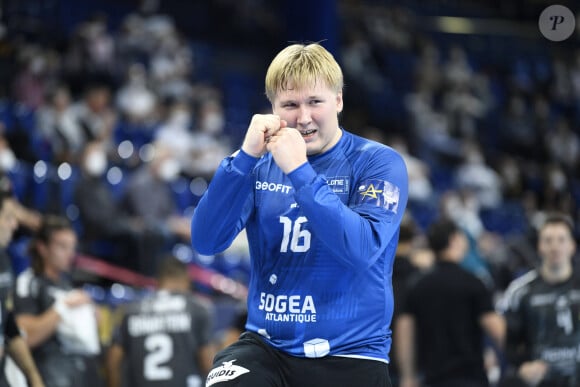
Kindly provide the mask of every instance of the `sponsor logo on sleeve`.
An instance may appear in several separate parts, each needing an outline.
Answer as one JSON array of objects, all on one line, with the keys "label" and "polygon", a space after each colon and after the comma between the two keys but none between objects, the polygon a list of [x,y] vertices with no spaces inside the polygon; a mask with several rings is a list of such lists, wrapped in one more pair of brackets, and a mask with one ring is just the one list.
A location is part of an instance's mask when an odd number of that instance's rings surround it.
[{"label": "sponsor logo on sleeve", "polygon": [[334,193],[339,194],[348,194],[349,192],[350,180],[348,176],[337,176],[335,177],[331,177],[326,179],[328,185],[332,190]]},{"label": "sponsor logo on sleeve", "polygon": [[358,189],[358,193],[357,204],[373,204],[384,208],[392,212],[397,213],[400,195],[400,189],[396,185],[384,180],[371,179],[360,185]]}]

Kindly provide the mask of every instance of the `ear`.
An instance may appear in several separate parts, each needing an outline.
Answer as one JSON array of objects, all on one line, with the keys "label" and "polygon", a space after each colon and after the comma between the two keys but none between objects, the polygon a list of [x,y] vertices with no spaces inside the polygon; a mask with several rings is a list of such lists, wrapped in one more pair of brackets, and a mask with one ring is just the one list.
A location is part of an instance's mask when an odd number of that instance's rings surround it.
[{"label": "ear", "polygon": [[46,257],[47,255],[47,251],[48,249],[46,243],[45,243],[41,241],[36,241],[35,244],[36,249],[38,253],[41,257]]},{"label": "ear", "polygon": [[336,96],[337,112],[337,113],[341,113],[343,109],[343,95],[342,91],[339,91]]}]

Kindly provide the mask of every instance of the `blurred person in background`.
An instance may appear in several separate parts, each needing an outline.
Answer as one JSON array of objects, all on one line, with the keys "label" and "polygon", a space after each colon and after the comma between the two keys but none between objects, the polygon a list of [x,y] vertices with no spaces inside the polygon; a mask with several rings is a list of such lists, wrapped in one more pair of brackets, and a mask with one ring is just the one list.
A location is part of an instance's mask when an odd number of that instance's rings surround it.
[{"label": "blurred person in background", "polygon": [[498,308],[505,316],[507,323],[506,359],[507,363],[505,375],[500,387],[523,387],[527,386],[546,387],[574,387],[580,385],[580,279],[573,262],[576,251],[576,244],[573,224],[570,218],[562,213],[548,213],[538,228],[537,249],[541,259],[539,266],[516,279],[508,286],[503,298],[498,304]]},{"label": "blurred person in background", "polygon": [[[74,193],[74,202],[79,210],[79,216],[82,226],[82,248],[84,252],[96,255],[109,260],[118,265],[134,270],[141,270],[142,266],[152,264],[154,258],[150,255],[154,252],[155,246],[150,246],[147,231],[145,224],[140,218],[130,215],[114,195],[104,176],[109,164],[105,147],[101,142],[91,142],[85,147],[81,156],[81,176],[76,185]],[[104,256],[95,245],[103,242],[108,242],[114,246],[109,256]]]},{"label": "blurred person in background", "polygon": [[449,219],[454,222],[457,226],[461,228],[468,241],[468,248],[464,255],[460,261],[460,265],[480,278],[488,288],[493,289],[495,285],[491,268],[484,251],[482,247],[486,246],[488,240],[492,240],[492,235],[486,229],[480,215],[480,203],[476,194],[470,189],[462,189],[458,190],[450,190],[443,193],[440,198],[440,217]]},{"label": "blurred person in background", "polygon": [[224,132],[226,122],[224,108],[219,98],[215,97],[210,97],[205,100],[200,102],[197,112],[197,120],[198,124],[193,132],[192,162],[186,167],[185,171],[191,176],[204,178],[210,180],[214,173],[219,162],[233,151],[229,138]]},{"label": "blurred person in background", "polygon": [[134,386],[147,387],[161,386],[166,387],[200,387],[204,385],[203,381],[210,369],[214,352],[214,347],[211,341],[212,325],[212,311],[208,304],[191,293],[191,282],[187,265],[170,255],[162,260],[157,271],[158,286],[156,291],[142,299],[126,307],[120,324],[117,328],[112,344],[108,351],[106,363],[108,387]]},{"label": "blurred person in background", "polygon": [[74,289],[70,277],[77,241],[77,236],[66,218],[46,214],[40,227],[30,244],[31,267],[17,277],[14,293],[14,311],[18,325],[22,330],[46,386],[55,387],[76,387],[80,386],[95,387],[102,386],[102,379],[98,371],[100,347],[97,330],[97,319],[95,307],[89,295],[81,289]]},{"label": "blurred person in background", "polygon": [[165,103],[165,115],[154,135],[154,144],[160,149],[168,149],[179,163],[180,171],[192,168],[193,161],[192,157],[193,139],[192,131],[195,124],[195,117],[191,103],[188,101],[174,100],[170,100]]},{"label": "blurred person in background", "polygon": [[[167,116],[155,134],[154,143],[171,151],[180,164],[181,172],[190,177],[202,177],[209,180],[215,171],[216,167],[223,158],[230,154],[232,150],[227,137],[223,132],[225,125],[225,119],[222,105],[217,97],[208,96],[205,100],[199,102],[199,106],[196,110],[191,102],[176,100],[168,102]],[[200,91],[204,94],[211,94],[206,91]]]},{"label": "blurred person in background", "polygon": [[[4,301],[8,299],[13,289],[14,282],[15,270],[9,250],[10,245],[14,240],[18,231],[21,231],[24,241],[28,240],[28,234],[36,232],[41,225],[42,215],[37,211],[23,205],[15,195],[12,182],[8,176],[0,173],[0,195],[5,198],[6,206],[10,206],[10,212],[16,221],[17,227],[11,234],[10,243],[5,243],[0,250],[0,300]],[[0,150],[0,159],[1,157],[2,150]]]},{"label": "blurred person in background", "polygon": [[400,387],[417,387],[422,385],[432,387],[485,387],[489,385],[487,372],[484,366],[484,339],[485,335],[491,338],[498,347],[502,346],[505,334],[505,322],[501,316],[495,312],[492,302],[492,294],[479,279],[458,265],[467,251],[467,239],[463,231],[452,221],[444,219],[432,223],[427,232],[429,245],[435,253],[437,260],[433,269],[420,276],[408,286],[394,332],[396,352],[400,375]]},{"label": "blurred person in background", "polygon": [[74,112],[72,98],[69,88],[65,85],[59,85],[50,90],[48,94],[47,103],[40,107],[36,116],[36,121],[37,129],[41,135],[47,142],[50,148],[55,163],[65,162],[74,163],[78,160],[79,154],[86,140],[77,117]]},{"label": "blurred person in background", "polygon": [[28,42],[18,45],[17,59],[19,66],[17,72],[13,78],[12,93],[15,101],[21,104],[26,109],[33,111],[43,105],[46,92],[54,76],[49,53],[49,49],[37,44]]},{"label": "blurred person in background", "polygon": [[114,127],[117,121],[117,113],[112,104],[112,89],[105,83],[95,81],[87,84],[84,89],[84,93],[82,99],[73,105],[73,111],[84,138],[84,142],[101,141],[109,147],[112,142],[112,136]]},{"label": "blurred person in background", "polygon": [[[419,266],[412,260],[416,249],[418,229],[413,220],[407,213],[401,224],[399,238],[393,268],[393,277],[392,282],[394,301],[393,326],[396,326],[398,318],[401,312],[402,304],[406,296],[406,292],[410,281],[421,272],[428,269]],[[393,387],[399,386],[399,377],[397,357],[393,356],[390,360],[389,367]],[[397,354],[396,341],[391,346],[392,353]]]},{"label": "blurred person in background", "polygon": [[[0,345],[0,387],[12,385],[6,378],[5,372],[5,366],[6,354],[11,358],[18,367],[22,373],[29,386],[36,387],[43,387],[44,384],[32,356],[25,339],[22,337],[10,304],[12,303],[7,291],[3,285],[0,303],[0,329],[2,333],[2,345]],[[14,232],[18,225],[15,202],[13,196],[8,192],[0,192],[0,248],[4,254],[6,248],[11,241]]]},{"label": "blurred person in background", "polygon": [[455,170],[455,178],[457,187],[461,190],[469,190],[474,195],[476,200],[479,205],[475,210],[484,209],[497,209],[502,203],[502,195],[501,178],[497,172],[486,163],[481,147],[478,142],[470,140],[464,143],[463,159]]},{"label": "blurred person in background", "polygon": [[411,154],[408,148],[408,144],[402,136],[395,136],[388,144],[398,151],[404,159],[406,164],[409,176],[409,201],[411,205],[415,202],[423,203],[427,203],[432,200],[434,191],[431,182],[431,173],[429,165],[420,159]]},{"label": "blurred person in background", "polygon": [[129,123],[138,124],[143,124],[148,123],[155,119],[158,112],[158,100],[157,96],[152,90],[149,85],[148,75],[146,67],[141,63],[136,62],[130,65],[128,69],[126,79],[117,92],[115,98],[115,104],[119,111]]},{"label": "blurred person in background", "polygon": [[152,150],[151,160],[147,161],[132,173],[125,187],[121,203],[131,217],[139,221],[148,231],[147,239],[149,243],[151,262],[139,262],[139,269],[143,274],[154,275],[158,263],[157,260],[170,251],[172,246],[179,241],[190,241],[190,219],[179,213],[170,184],[181,174],[181,168],[175,156],[168,148],[161,146],[154,146]]}]

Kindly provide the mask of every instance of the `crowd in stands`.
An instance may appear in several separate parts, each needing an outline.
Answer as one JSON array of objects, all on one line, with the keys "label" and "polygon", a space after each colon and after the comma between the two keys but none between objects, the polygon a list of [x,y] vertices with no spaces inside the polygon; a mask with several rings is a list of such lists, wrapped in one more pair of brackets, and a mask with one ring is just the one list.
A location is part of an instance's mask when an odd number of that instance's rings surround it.
[{"label": "crowd in stands", "polygon": [[[254,104],[253,96],[261,93],[262,81],[242,72],[262,63],[252,55],[271,46],[278,30],[274,19],[281,9],[262,1],[218,2],[210,11],[239,9],[240,13],[231,29],[241,33],[224,44],[224,30],[192,36],[185,33],[202,28],[177,24],[184,18],[164,12],[159,3],[146,1],[120,18],[115,29],[105,13],[97,13],[72,26],[70,34],[57,34],[58,44],[11,31],[9,22],[0,43],[1,100],[0,109],[0,190],[11,189],[18,200],[20,227],[9,249],[15,276],[31,264],[27,246],[45,214],[67,216],[79,238],[79,252],[153,277],[158,260],[170,253],[191,264],[209,268],[244,284],[248,279],[247,251],[242,241],[221,257],[205,257],[190,249],[188,221],[220,160],[235,150],[253,109],[267,110],[266,100]],[[435,259],[424,234],[429,225],[441,218],[452,219],[467,234],[468,248],[461,265],[481,279],[493,294],[500,296],[511,282],[540,263],[535,247],[537,228],[550,211],[564,212],[574,221],[577,239],[580,226],[580,49],[556,44],[538,36],[518,46],[503,36],[458,37],[425,28],[420,22],[438,2],[434,0],[422,15],[420,2],[363,2],[337,1],[341,46],[335,54],[345,70],[345,111],[340,118],[345,128],[394,147],[404,156],[409,172],[409,204],[404,228],[405,256],[419,272],[432,266]],[[236,50],[234,40],[246,36],[241,45],[250,46],[236,76],[207,70],[220,58],[231,58],[219,50]],[[470,2],[464,13],[498,17],[517,12],[483,2]],[[270,31],[263,46],[246,42]],[[249,6],[263,6],[259,24]],[[578,34],[569,39],[578,43]]]}]

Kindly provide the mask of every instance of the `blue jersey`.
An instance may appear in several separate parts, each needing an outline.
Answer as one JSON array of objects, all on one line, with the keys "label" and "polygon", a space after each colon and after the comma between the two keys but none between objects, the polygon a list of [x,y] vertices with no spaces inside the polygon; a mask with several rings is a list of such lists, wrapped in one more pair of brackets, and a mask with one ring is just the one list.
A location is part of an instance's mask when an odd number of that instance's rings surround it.
[{"label": "blue jersey", "polygon": [[249,243],[252,266],[249,288],[247,329],[259,334],[271,345],[291,355],[302,357],[318,357],[333,355],[373,359],[388,362],[391,339],[390,325],[393,311],[393,299],[391,277],[400,223],[408,198],[408,177],[403,158],[391,148],[344,131],[340,141],[326,153],[308,157],[307,162],[286,176],[269,153],[258,160],[240,151],[235,157],[228,157],[220,165],[207,191],[201,199],[192,219],[192,240],[194,248],[202,254],[213,254],[225,250],[240,231],[245,228]]}]

